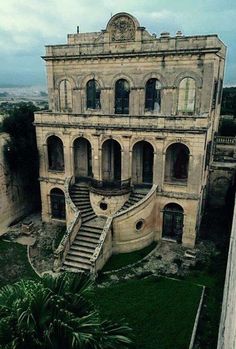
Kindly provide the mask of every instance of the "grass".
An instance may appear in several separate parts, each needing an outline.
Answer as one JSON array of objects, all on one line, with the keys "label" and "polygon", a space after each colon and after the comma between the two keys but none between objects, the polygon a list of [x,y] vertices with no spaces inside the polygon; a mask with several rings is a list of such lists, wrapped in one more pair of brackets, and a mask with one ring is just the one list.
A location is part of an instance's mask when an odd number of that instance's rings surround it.
[{"label": "grass", "polygon": [[129,253],[125,253],[114,255],[110,258],[102,270],[102,272],[115,270],[137,262],[143,258],[147,255],[156,247],[156,243],[154,241],[152,244],[142,249],[143,250],[136,251]]},{"label": "grass", "polygon": [[123,318],[134,329],[135,345],[135,349],[168,349],[172,348],[179,349],[187,349],[189,345],[196,314],[199,302],[201,296],[202,288],[188,282],[178,281],[162,278],[149,278],[141,280],[131,280],[105,288],[96,288],[96,302],[104,318],[109,318],[115,321],[122,321]]},{"label": "grass", "polygon": [[4,284],[13,283],[22,279],[34,278],[38,278],[37,274],[34,271],[28,261],[27,256],[27,251],[26,246],[23,246],[16,243],[10,242],[6,242],[0,239],[0,263],[1,267],[0,280],[0,287],[6,285]]}]

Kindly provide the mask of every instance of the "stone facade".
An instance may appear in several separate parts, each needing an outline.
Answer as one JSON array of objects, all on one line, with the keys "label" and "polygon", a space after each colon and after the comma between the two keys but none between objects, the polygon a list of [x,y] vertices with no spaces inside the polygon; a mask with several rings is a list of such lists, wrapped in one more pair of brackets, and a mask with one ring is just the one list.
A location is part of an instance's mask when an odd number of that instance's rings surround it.
[{"label": "stone facade", "polygon": [[[61,45],[47,46],[44,58],[46,62],[50,111],[35,113],[35,122],[40,160],[40,178],[42,205],[42,217],[44,221],[61,221],[53,216],[50,198],[51,189],[57,188],[63,191],[66,177],[91,177],[98,181],[121,181],[130,180],[132,185],[153,184],[157,186],[154,194],[143,205],[142,210],[130,211],[124,219],[115,218],[113,224],[113,245],[116,252],[130,251],[144,246],[163,237],[163,227],[173,225],[179,218],[174,216],[176,209],[181,216],[182,243],[190,248],[194,246],[200,222],[212,151],[211,146],[214,135],[218,128],[221,96],[226,48],[216,35],[192,36],[187,37],[178,32],[173,38],[167,33],[163,33],[159,36],[149,34],[134,17],[126,13],[118,13],[110,19],[105,29],[100,32],[69,34],[67,44]],[[120,208],[125,197],[123,192],[119,198],[110,192],[109,197],[91,194],[91,200],[95,213],[109,216]],[[102,199],[108,204],[107,212],[101,212],[99,205]],[[137,232],[136,223],[140,219],[146,220],[143,228]],[[166,207],[170,207],[167,211],[172,212],[168,217],[164,215]],[[56,149],[52,155],[52,147]]]}]

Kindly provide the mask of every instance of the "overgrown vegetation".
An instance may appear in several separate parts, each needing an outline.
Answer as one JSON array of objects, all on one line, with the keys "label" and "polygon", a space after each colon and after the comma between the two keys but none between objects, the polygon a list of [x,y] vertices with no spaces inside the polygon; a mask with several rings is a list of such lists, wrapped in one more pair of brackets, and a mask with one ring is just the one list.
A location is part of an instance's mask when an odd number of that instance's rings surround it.
[{"label": "overgrown vegetation", "polygon": [[232,115],[236,116],[236,87],[227,87],[229,88],[224,88],[223,91],[221,107],[221,115]]},{"label": "overgrown vegetation", "polygon": [[143,250],[136,251],[129,253],[125,253],[114,255],[111,257],[104,267],[102,271],[109,271],[118,269],[137,262],[139,261],[146,256],[156,247],[156,243],[154,241],[152,244],[142,249]]},{"label": "overgrown vegetation", "polygon": [[0,289],[0,349],[24,349],[28,348],[35,349],[77,349],[81,348],[86,349],[107,349],[116,348],[124,349],[129,347],[132,343],[130,336],[131,330],[126,324],[118,325],[116,319],[114,323],[106,319],[101,319],[100,315],[94,304],[88,296],[92,290],[92,281],[84,274],[68,274],[65,273],[54,277],[50,275],[43,276],[40,280],[32,281],[20,281],[15,284],[6,286]]},{"label": "overgrown vegetation", "polygon": [[38,278],[34,271],[31,267],[28,261],[27,256],[26,246],[23,246],[16,243],[3,241],[1,237],[0,242],[0,264],[1,268],[0,277],[0,287],[9,283],[12,283],[21,279],[27,279]]},{"label": "overgrown vegetation", "polygon": [[135,348],[138,349],[183,349],[189,347],[191,335],[201,294],[202,288],[196,285],[182,281],[178,281],[162,278],[149,278],[141,280],[131,280],[104,288],[98,288],[96,291],[96,301],[103,316],[108,317],[114,320],[124,318],[134,330],[135,340]]}]

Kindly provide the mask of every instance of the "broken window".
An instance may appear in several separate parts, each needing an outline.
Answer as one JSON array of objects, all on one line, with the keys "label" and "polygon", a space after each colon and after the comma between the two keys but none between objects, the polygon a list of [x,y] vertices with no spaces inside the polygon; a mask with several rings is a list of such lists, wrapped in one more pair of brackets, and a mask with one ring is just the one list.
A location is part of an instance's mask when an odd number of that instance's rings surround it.
[{"label": "broken window", "polygon": [[87,81],[86,89],[87,103],[87,108],[90,109],[100,109],[101,107],[100,102],[100,98],[101,90],[100,86],[96,80],[94,79]]},{"label": "broken window", "polygon": [[183,222],[184,214],[183,209],[180,205],[173,203],[171,203],[166,205],[163,211],[163,231],[162,236],[165,238],[173,239],[180,243],[182,242],[183,228]]},{"label": "broken window", "polygon": [[170,181],[177,182],[187,182],[188,175],[189,159],[189,151],[188,147],[183,144],[179,143],[175,143],[171,145],[167,149],[166,153],[165,172],[165,181],[172,182]]},{"label": "broken window", "polygon": [[151,111],[160,112],[161,108],[161,86],[160,82],[156,79],[152,78],[153,79],[149,79],[146,84],[145,95],[145,110],[147,111]]},{"label": "broken window", "polygon": [[115,85],[115,114],[129,114],[129,100],[130,88],[129,84],[126,80],[122,79],[121,79],[117,81]]},{"label": "broken window", "polygon": [[51,208],[51,212],[52,218],[61,219],[65,219],[66,215],[65,210],[65,198],[64,194],[62,190],[57,188],[55,188],[51,190],[50,194]]},{"label": "broken window", "polygon": [[191,78],[186,78],[182,79],[179,85],[178,107],[178,112],[189,114],[193,114],[195,110],[196,86],[195,81],[195,80]]},{"label": "broken window", "polygon": [[63,80],[60,82],[59,89],[59,99],[60,111],[72,111],[72,90],[70,82],[67,80]]}]

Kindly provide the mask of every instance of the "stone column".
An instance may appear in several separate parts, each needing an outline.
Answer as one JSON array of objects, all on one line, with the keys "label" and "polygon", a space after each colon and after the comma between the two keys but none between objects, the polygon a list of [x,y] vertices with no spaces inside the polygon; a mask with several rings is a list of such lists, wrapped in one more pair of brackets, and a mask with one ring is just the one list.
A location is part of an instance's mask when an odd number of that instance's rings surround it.
[{"label": "stone column", "polygon": [[93,135],[92,152],[92,170],[94,178],[95,179],[100,180],[101,178],[101,161],[102,163],[100,144],[100,140],[99,135],[95,135],[97,134]]},{"label": "stone column", "polygon": [[121,153],[122,158],[121,159],[121,169],[122,171],[121,176],[121,180],[125,180],[129,178],[131,178],[131,165],[132,157],[130,157],[130,136],[123,136],[122,141],[123,149]]}]

